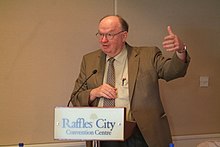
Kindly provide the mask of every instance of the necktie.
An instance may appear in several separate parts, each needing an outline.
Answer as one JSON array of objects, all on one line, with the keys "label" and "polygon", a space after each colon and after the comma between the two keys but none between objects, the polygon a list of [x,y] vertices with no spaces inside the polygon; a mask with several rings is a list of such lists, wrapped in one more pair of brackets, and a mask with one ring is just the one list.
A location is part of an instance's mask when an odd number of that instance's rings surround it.
[{"label": "necktie", "polygon": [[[107,84],[112,85],[110,86],[115,87],[115,74],[114,63],[115,59],[113,57],[109,59],[109,63],[107,75]],[[110,99],[104,98],[104,102],[103,106],[106,107],[114,107],[115,105],[115,101],[114,99]]]}]

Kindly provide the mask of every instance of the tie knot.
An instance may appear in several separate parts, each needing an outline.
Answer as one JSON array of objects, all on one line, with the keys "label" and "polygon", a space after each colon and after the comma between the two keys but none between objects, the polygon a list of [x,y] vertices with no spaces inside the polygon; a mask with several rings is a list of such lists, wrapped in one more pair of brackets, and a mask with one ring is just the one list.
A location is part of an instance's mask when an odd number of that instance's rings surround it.
[{"label": "tie knot", "polygon": [[116,60],[112,57],[108,59],[110,63],[112,63]]}]

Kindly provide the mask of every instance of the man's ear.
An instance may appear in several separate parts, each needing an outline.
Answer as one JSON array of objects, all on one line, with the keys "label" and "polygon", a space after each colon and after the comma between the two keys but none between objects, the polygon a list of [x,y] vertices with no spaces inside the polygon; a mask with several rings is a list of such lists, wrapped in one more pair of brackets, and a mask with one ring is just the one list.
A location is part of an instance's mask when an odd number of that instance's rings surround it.
[{"label": "man's ear", "polygon": [[124,32],[123,33],[123,41],[126,42],[128,36],[128,32],[126,31]]}]

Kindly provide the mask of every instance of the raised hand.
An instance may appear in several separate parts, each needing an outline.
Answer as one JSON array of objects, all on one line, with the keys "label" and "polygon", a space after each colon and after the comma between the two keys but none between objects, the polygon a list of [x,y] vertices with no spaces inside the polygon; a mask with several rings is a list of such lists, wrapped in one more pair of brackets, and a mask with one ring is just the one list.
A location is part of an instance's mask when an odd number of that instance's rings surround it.
[{"label": "raised hand", "polygon": [[171,52],[176,52],[178,57],[184,62],[186,61],[186,54],[185,47],[186,47],[177,35],[174,34],[170,26],[167,27],[168,35],[164,37],[163,46],[164,49],[166,49],[166,51]]},{"label": "raised hand", "polygon": [[179,52],[179,53],[183,51],[184,47],[184,44],[183,43],[178,36],[174,34],[170,26],[167,27],[168,35],[164,37],[163,46],[164,49],[167,49],[165,50],[171,52],[175,51]]}]

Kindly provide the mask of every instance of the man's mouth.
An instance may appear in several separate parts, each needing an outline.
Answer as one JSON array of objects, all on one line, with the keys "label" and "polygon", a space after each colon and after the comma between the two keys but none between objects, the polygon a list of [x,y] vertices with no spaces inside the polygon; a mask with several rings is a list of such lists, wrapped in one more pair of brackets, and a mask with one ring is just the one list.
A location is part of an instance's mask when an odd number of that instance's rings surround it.
[{"label": "man's mouth", "polygon": [[106,44],[102,44],[102,47],[105,48],[109,47],[110,46]]}]

